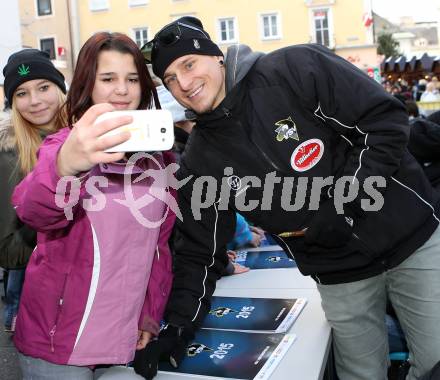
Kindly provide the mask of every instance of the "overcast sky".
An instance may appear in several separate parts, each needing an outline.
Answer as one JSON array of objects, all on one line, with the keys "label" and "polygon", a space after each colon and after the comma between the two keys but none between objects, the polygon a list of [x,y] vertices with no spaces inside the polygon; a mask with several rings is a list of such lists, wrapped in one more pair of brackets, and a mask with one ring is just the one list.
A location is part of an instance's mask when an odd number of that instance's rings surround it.
[{"label": "overcast sky", "polygon": [[412,16],[417,21],[435,21],[440,18],[439,14],[440,0],[372,0],[372,5],[373,11],[381,16],[386,18],[391,21],[398,21],[401,16]]}]

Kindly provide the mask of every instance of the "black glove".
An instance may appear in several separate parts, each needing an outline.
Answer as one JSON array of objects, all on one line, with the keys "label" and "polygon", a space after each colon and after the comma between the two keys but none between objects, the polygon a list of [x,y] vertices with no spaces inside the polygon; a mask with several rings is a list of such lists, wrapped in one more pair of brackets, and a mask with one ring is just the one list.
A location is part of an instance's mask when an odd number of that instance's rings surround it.
[{"label": "black glove", "polygon": [[159,334],[158,338],[148,343],[144,349],[136,351],[134,362],[134,371],[148,380],[153,379],[157,373],[159,361],[169,361],[173,367],[177,368],[183,359],[186,353],[186,349],[189,341],[195,336],[190,330],[184,328],[171,325],[167,325]]},{"label": "black glove", "polygon": [[328,248],[340,247],[346,244],[351,239],[352,233],[353,219],[342,214],[337,214],[333,201],[333,199],[328,199],[321,204],[319,210],[313,218],[305,234],[305,243],[311,245],[316,245]]}]

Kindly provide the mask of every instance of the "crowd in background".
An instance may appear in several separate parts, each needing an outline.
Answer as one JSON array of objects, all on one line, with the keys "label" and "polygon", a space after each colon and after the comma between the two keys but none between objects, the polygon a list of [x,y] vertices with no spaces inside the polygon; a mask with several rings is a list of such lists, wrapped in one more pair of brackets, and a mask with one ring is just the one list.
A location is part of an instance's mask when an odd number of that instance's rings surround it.
[{"label": "crowd in background", "polygon": [[[414,109],[415,102],[426,102],[431,103],[440,102],[440,82],[437,76],[433,75],[427,75],[425,79],[414,80],[410,83],[404,79],[400,79],[396,81],[392,81],[382,77],[382,85],[387,92],[395,96],[404,103],[408,103],[410,107]],[[433,104],[426,108],[420,106],[420,116],[427,116],[440,108],[440,103],[437,105]]]}]

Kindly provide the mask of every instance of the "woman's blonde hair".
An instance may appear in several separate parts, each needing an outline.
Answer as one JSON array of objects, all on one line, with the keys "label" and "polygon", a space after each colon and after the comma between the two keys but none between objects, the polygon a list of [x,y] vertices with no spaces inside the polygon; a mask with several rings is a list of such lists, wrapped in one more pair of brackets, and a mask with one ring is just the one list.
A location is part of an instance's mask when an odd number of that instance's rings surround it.
[{"label": "woman's blonde hair", "polygon": [[[17,169],[24,175],[28,174],[34,167],[37,161],[37,157],[36,153],[42,142],[41,131],[35,126],[23,118],[22,116],[16,107],[16,102],[12,102],[12,106],[11,119],[15,137],[15,141],[18,152],[18,156]],[[66,99],[66,96],[57,85],[56,88],[59,101],[59,109],[55,117],[54,129],[47,132],[51,133],[56,132],[66,126],[66,116],[64,104]]]}]

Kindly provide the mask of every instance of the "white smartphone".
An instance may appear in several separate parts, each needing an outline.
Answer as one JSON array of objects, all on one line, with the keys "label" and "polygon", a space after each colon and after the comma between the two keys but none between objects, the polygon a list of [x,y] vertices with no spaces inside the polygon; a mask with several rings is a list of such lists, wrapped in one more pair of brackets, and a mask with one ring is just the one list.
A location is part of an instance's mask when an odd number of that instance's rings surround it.
[{"label": "white smartphone", "polygon": [[174,141],[173,119],[170,111],[166,110],[130,110],[126,111],[117,111],[107,112],[101,115],[96,119],[95,124],[102,121],[116,117],[128,115],[133,117],[133,122],[122,126],[106,133],[102,137],[116,134],[126,130],[130,131],[131,135],[130,139],[123,143],[117,145],[106,150],[106,152],[143,152],[164,151],[172,148]]}]

